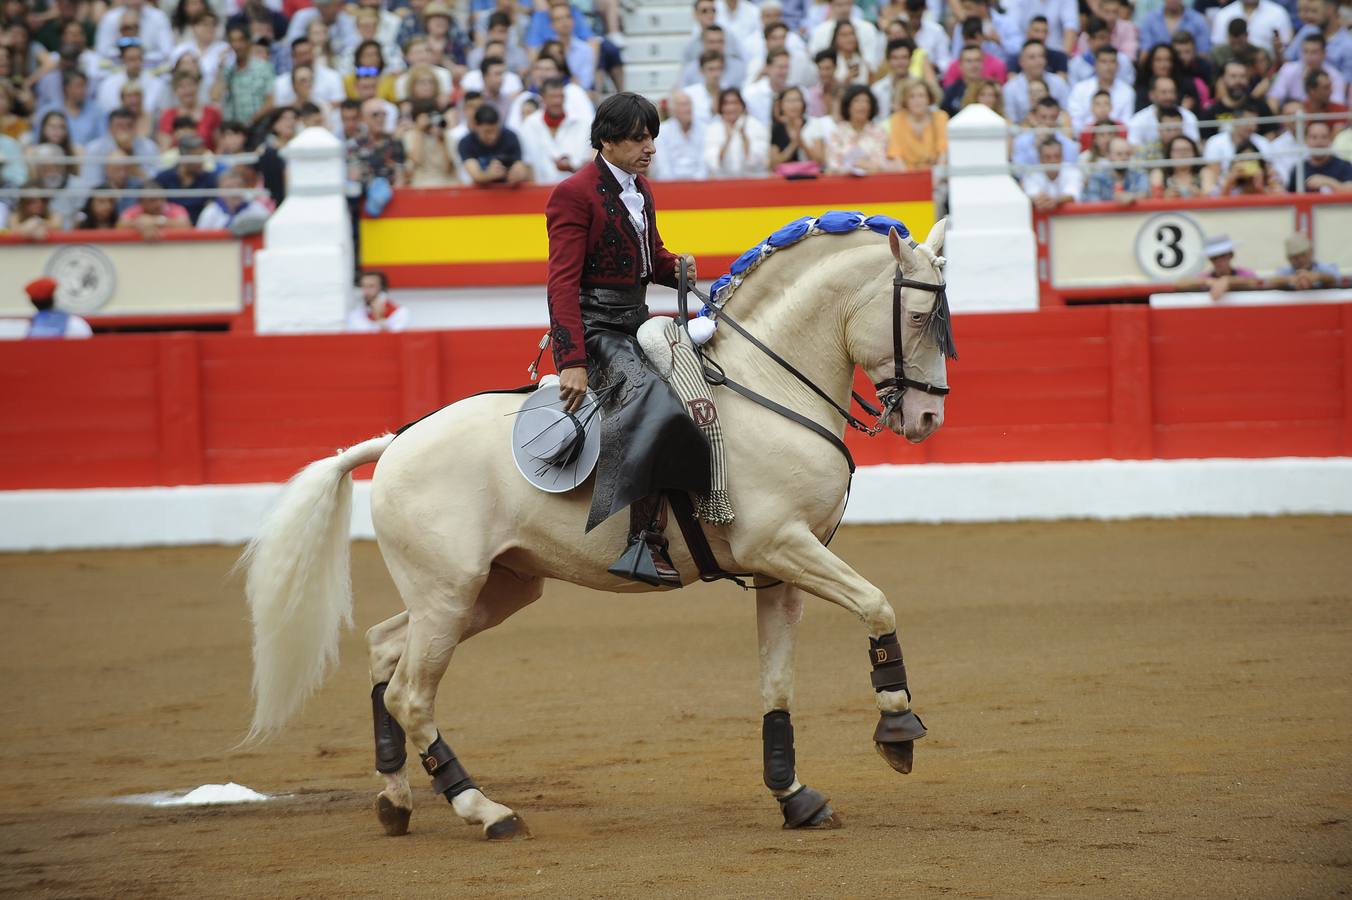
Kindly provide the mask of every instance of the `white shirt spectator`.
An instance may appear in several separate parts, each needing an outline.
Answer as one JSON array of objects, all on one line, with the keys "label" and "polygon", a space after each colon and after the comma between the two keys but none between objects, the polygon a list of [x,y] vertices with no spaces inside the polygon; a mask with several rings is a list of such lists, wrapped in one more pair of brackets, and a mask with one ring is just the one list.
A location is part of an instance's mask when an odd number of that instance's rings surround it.
[{"label": "white shirt spectator", "polygon": [[1266,159],[1277,171],[1283,184],[1289,183],[1292,173],[1295,169],[1300,152],[1294,134],[1290,131],[1284,131],[1276,137],[1267,141],[1266,149],[1260,148]]},{"label": "white shirt spectator", "polygon": [[800,138],[804,143],[813,144],[819,144],[824,152],[839,124],[831,115],[809,118],[805,124]]},{"label": "white shirt spectator", "polygon": [[[1236,154],[1236,148],[1231,131],[1221,131],[1207,140],[1203,150],[1203,156],[1208,162],[1218,164],[1222,178],[1226,175]],[[1268,160],[1271,154],[1271,143],[1261,135],[1254,133],[1249,139],[1257,150]]]},{"label": "white shirt spectator", "polygon": [[[1145,147],[1158,139],[1158,126],[1157,109],[1152,103],[1131,116],[1127,123],[1129,143],[1138,147]],[[1195,142],[1201,141],[1197,118],[1189,109],[1178,107],[1183,122],[1182,131]]]},{"label": "white shirt spectator", "polygon": [[[340,57],[355,50],[361,39],[357,30],[354,17],[345,11],[340,11],[334,21],[329,27],[330,41],[330,48],[335,55]],[[320,10],[312,6],[298,11],[290,20],[284,40],[288,46],[296,39],[307,34],[309,25],[314,20],[320,18]]]},{"label": "white shirt spectator", "polygon": [[[342,77],[337,71],[325,64],[317,62],[311,67],[314,75],[314,84],[311,92],[315,98],[335,106],[348,98]],[[272,93],[274,105],[279,106],[292,105],[296,99],[290,73],[276,76]]]},{"label": "white shirt spectator", "polygon": [[693,108],[693,117],[696,123],[705,123],[714,118],[717,95],[711,95],[701,82],[680,88],[691,100]]},{"label": "white shirt spectator", "polygon": [[708,176],[708,170],[704,158],[704,126],[692,116],[690,131],[685,131],[674,117],[663,123],[655,142],[657,150],[654,160],[655,171],[654,178],[660,180],[705,180]]},{"label": "white shirt spectator", "polygon": [[924,51],[939,73],[944,73],[951,61],[951,49],[949,37],[942,27],[927,15],[922,20],[921,29],[912,37],[918,48]]},{"label": "white shirt spectator", "polygon": [[[563,121],[553,133],[544,121],[544,110],[540,109],[525,118],[517,132],[523,151],[523,159],[532,168],[535,183],[550,185],[560,183],[595,157],[590,141],[591,119],[575,119],[565,113]],[[555,163],[565,157],[573,171],[561,171]]]},{"label": "white shirt spectator", "polygon": [[[744,114],[734,125],[732,141],[728,141],[729,128],[721,116],[710,121],[705,128],[704,159],[710,176],[716,178],[734,178],[755,177],[768,174],[768,163],[769,133],[767,128],[755,119]],[[723,147],[726,141],[727,145],[726,154]]]},{"label": "white shirt spectator", "polygon": [[[861,55],[871,68],[877,69],[882,61],[886,41],[884,35],[871,23],[864,18],[856,7],[851,16],[850,22],[854,25],[860,48]],[[812,30],[808,43],[810,54],[814,55],[829,47],[837,24],[834,19],[826,19]]]},{"label": "white shirt spectator", "polygon": [[[1082,54],[1070,56],[1068,64],[1067,81],[1073,86],[1087,80],[1094,80],[1096,76],[1092,53],[1088,59]],[[1117,55],[1118,61],[1118,69],[1116,80],[1129,86],[1133,86],[1136,75],[1135,64],[1131,57],[1119,51]]]},{"label": "white shirt spectator", "polygon": [[1274,31],[1278,34],[1284,47],[1290,45],[1293,34],[1290,16],[1285,8],[1272,0],[1259,0],[1252,10],[1245,9],[1243,0],[1236,0],[1218,11],[1212,21],[1212,44],[1218,47],[1227,44],[1229,23],[1237,18],[1244,18],[1247,23],[1248,41],[1272,53]]},{"label": "white shirt spectator", "polygon": [[[784,48],[790,54],[790,70],[788,80],[790,84],[801,87],[807,87],[819,83],[815,65],[807,51],[806,45],[800,36],[794,33],[787,33]],[[758,79],[764,74],[765,62],[764,52],[747,66],[746,82],[751,83]]]},{"label": "white shirt spectator", "polygon": [[[513,72],[509,71],[505,73],[501,93],[506,96],[513,98],[524,90],[524,85],[520,76]],[[482,92],[484,87],[483,73],[479,70],[471,70],[465,74],[461,81],[461,87],[464,92],[473,91]]]},{"label": "white shirt spectator", "polygon": [[1065,163],[1060,166],[1054,178],[1049,178],[1049,173],[1039,171],[1026,174],[1021,182],[1028,197],[1036,197],[1044,194],[1053,198],[1068,197],[1075,201],[1079,201],[1082,195],[1083,177],[1078,166],[1073,163]]},{"label": "white shirt spectator", "polygon": [[[128,80],[125,72],[119,71],[108,75],[102,80],[99,86],[96,99],[101,109],[107,114],[122,106],[121,92]],[[168,95],[161,79],[151,75],[149,71],[143,71],[138,80],[142,90],[144,110],[155,114],[165,108]]]},{"label": "white shirt spectator", "polygon": [[[1095,78],[1080,82],[1072,87],[1064,105],[1071,118],[1073,127],[1077,132],[1093,124],[1091,108],[1094,95],[1103,90]],[[1125,123],[1133,114],[1135,102],[1135,94],[1131,87],[1115,79],[1110,90],[1111,117],[1116,121]]]},{"label": "white shirt spectator", "polygon": [[[1021,73],[1010,78],[1003,87],[1004,115],[1012,122],[1021,122],[1029,115],[1028,83],[1025,75]],[[1043,74],[1042,79],[1046,85],[1051,96],[1059,102],[1063,107],[1067,105],[1070,93],[1070,87],[1060,75],[1048,71]]]},{"label": "white shirt spectator", "polygon": [[[168,61],[175,42],[169,17],[155,5],[148,3],[142,6],[140,13],[139,39],[143,47],[145,63],[148,68],[156,67]],[[116,59],[119,55],[117,44],[120,37],[120,23],[126,7],[115,7],[105,12],[98,22],[94,48],[99,55],[108,59]]]},{"label": "white shirt spectator", "polygon": [[746,60],[754,64],[758,60],[763,61],[765,48],[760,8],[750,0],[732,0],[737,4],[735,9],[729,10],[729,0],[716,0],[716,21],[722,27],[737,38]]},{"label": "white shirt spectator", "polygon": [[194,41],[186,41],[173,48],[169,61],[171,70],[182,56],[191,54],[197,58],[201,72],[201,96],[204,101],[208,99],[211,86],[215,83],[223,58],[232,55],[228,43],[221,41],[214,41],[203,51]]},{"label": "white shirt spectator", "polygon": [[[590,120],[594,117],[595,108],[586,90],[575,83],[570,82],[565,85],[565,98],[564,103],[565,115],[571,118]],[[516,132],[525,118],[522,114],[523,106],[528,100],[540,105],[540,96],[532,90],[524,90],[513,99],[506,120],[506,126]]]},{"label": "white shirt spectator", "polygon": [[213,200],[203,207],[195,227],[199,230],[224,230],[229,228],[235,220],[241,217],[260,220],[268,218],[269,212],[267,208],[254,199],[243,204],[233,213],[229,212],[219,201]]},{"label": "white shirt spectator", "polygon": [[746,87],[742,94],[748,113],[768,128],[770,127],[772,110],[775,97],[775,93],[767,77],[761,77]]}]

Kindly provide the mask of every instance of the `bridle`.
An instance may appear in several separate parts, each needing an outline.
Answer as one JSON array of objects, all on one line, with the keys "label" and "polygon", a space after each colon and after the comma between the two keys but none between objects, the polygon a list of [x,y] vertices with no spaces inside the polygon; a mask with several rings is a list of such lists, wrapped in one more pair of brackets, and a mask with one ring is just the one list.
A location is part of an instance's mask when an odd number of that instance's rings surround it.
[{"label": "bridle", "polygon": [[[752,334],[722,307],[717,306],[697,287],[688,283],[684,266],[680,267],[678,278],[678,320],[684,329],[688,321],[688,293],[692,293],[706,304],[715,320],[726,324],[824,401],[851,427],[869,436],[875,436],[885,429],[887,421],[901,404],[906,390],[914,389],[938,396],[948,395],[951,388],[905,377],[904,371],[902,290],[907,287],[933,292],[937,296],[924,326],[927,330],[937,317],[947,317],[946,286],[943,282],[931,283],[905,278],[899,264],[893,277],[892,320],[894,375],[873,384],[881,410],[852,390],[852,398],[866,414],[876,418],[871,426],[835,400],[823,389],[791,363]],[[829,441],[846,459],[851,476],[856,468],[852,455],[842,439],[816,421],[771,400],[728,378],[720,365],[702,352],[702,346],[695,344],[694,348],[704,367],[705,379],[711,384],[726,386],[745,397],[813,431]]]}]

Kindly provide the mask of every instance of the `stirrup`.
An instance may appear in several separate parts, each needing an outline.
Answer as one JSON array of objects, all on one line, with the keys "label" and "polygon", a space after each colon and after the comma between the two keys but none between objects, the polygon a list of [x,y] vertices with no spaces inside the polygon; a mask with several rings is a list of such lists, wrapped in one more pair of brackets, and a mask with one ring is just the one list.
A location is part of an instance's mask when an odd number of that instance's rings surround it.
[{"label": "stirrup", "polygon": [[[607,570],[609,574],[657,587],[680,587],[681,583],[678,576],[674,579],[659,572],[653,560],[654,552],[663,553],[665,559],[665,550],[653,547],[640,536],[635,536],[627,548],[621,555]],[[675,570],[668,558],[667,563]]]}]

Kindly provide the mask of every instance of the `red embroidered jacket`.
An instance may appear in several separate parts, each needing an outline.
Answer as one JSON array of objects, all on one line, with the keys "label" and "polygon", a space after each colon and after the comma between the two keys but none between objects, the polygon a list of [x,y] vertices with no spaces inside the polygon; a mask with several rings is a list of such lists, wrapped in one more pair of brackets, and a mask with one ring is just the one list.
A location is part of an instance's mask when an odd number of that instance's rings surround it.
[{"label": "red embroidered jacket", "polygon": [[[602,287],[619,289],[639,287],[641,266],[639,238],[620,195],[621,187],[598,152],[595,161],[556,186],[546,206],[549,249],[547,294],[550,313],[553,354],[557,371],[587,364],[579,296],[583,288]],[[644,281],[675,287],[679,257],[666,250],[656,227],[653,198],[646,179],[639,175],[635,182],[644,199],[652,271]]]}]

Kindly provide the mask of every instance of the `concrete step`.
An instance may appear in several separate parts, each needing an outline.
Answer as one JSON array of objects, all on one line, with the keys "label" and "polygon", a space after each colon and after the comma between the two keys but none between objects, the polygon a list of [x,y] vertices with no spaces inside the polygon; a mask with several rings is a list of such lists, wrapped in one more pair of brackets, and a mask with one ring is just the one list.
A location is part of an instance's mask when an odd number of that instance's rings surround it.
[{"label": "concrete step", "polygon": [[626,63],[625,70],[625,89],[649,95],[656,94],[660,95],[669,92],[678,82],[678,65],[674,63],[658,63],[636,64]]},{"label": "concrete step", "polygon": [[627,37],[627,43],[624,49],[624,57],[626,64],[650,62],[679,62],[690,37],[686,35],[636,35]]},{"label": "concrete step", "polygon": [[661,6],[646,3],[637,11],[623,15],[623,27],[626,37],[645,35],[677,34],[686,35],[690,34],[694,25],[694,16],[693,7],[688,4]]}]

